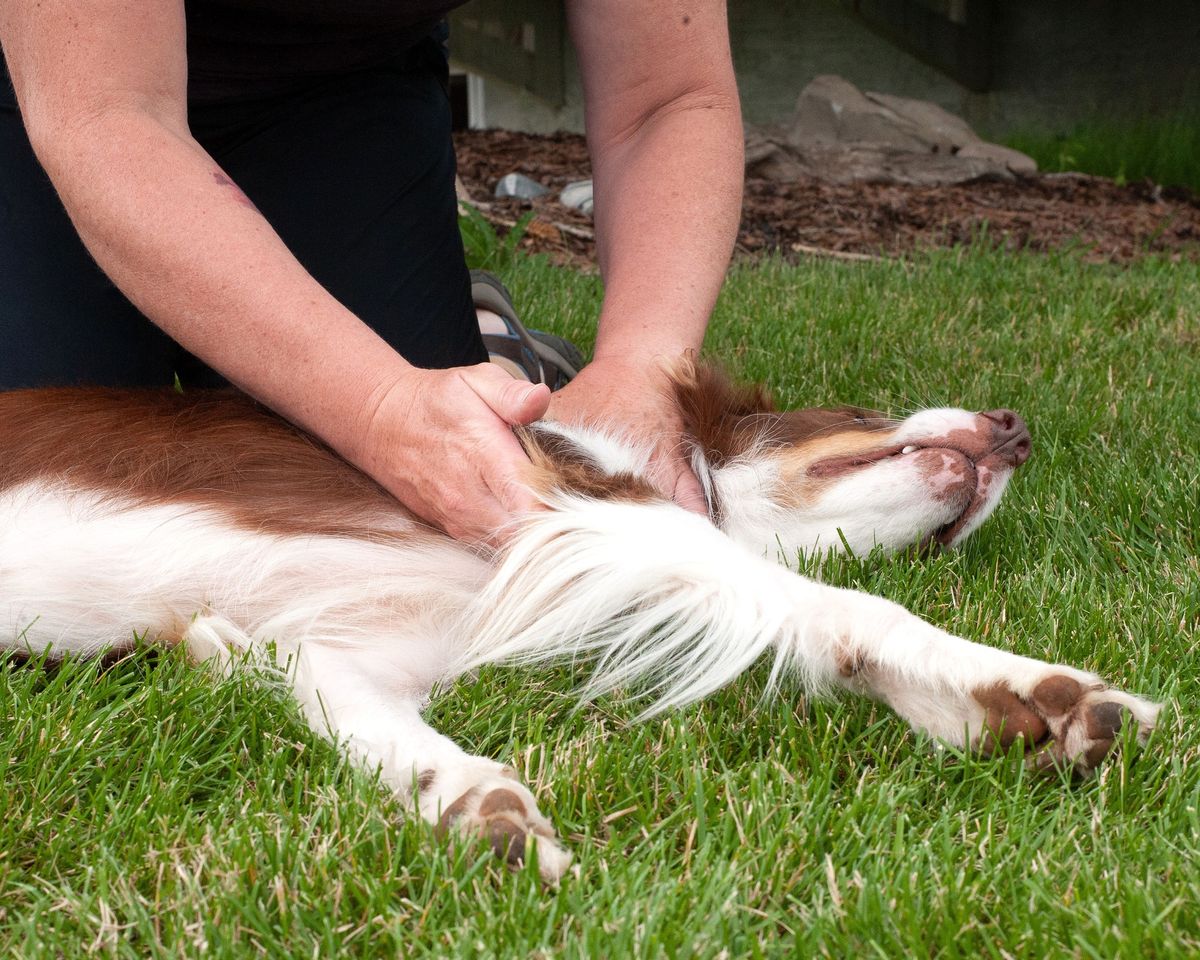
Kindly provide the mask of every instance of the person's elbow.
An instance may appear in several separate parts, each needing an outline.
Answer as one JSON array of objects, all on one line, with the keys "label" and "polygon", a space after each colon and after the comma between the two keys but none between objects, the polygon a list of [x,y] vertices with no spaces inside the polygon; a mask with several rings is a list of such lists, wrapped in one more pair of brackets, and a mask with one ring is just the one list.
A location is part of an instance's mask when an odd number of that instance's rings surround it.
[{"label": "person's elbow", "polygon": [[635,139],[645,130],[668,119],[675,120],[685,116],[702,124],[727,127],[740,133],[742,121],[739,94],[731,70],[728,76],[698,78],[691,82],[672,85],[662,85],[659,89],[645,92],[642,97],[616,104],[589,124],[589,138],[594,145],[619,146]]}]

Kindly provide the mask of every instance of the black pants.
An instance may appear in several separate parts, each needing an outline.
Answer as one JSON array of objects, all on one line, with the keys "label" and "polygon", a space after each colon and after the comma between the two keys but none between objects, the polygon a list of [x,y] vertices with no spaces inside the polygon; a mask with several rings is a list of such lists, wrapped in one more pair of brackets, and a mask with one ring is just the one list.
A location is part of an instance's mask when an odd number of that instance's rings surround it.
[{"label": "black pants", "polygon": [[[443,53],[432,38],[387,65],[266,101],[192,105],[188,114],[193,134],[252,200],[305,268],[334,296],[415,365],[439,368],[487,360],[477,328],[457,220],[453,182],[455,167]],[[121,386],[170,385],[177,374],[185,386],[216,386],[224,381],[146,320],[106,278],[82,245],[45,174],[34,158],[17,112],[0,93],[0,388],[78,384]]]}]

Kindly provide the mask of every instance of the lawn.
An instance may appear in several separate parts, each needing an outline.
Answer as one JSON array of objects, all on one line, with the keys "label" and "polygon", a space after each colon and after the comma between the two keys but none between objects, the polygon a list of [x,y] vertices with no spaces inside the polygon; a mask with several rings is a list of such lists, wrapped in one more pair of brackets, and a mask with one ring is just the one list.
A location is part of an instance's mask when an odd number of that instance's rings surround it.
[{"label": "lawn", "polygon": [[1160,185],[1183,187],[1200,193],[1200,111],[1185,105],[1174,114],[1165,117],[1149,116],[1139,119],[1095,120],[1079,124],[1071,132],[1057,136],[1033,132],[1009,134],[1004,142],[1034,158],[1043,172],[1077,171],[1112,178],[1122,183],[1148,179]]},{"label": "lawn", "polygon": [[[983,251],[938,253],[906,262],[767,264],[735,268],[715,316],[707,348],[740,375],[768,380],[783,405],[854,402],[902,412],[930,404],[1016,408],[1030,421],[1035,451],[995,516],[962,552],[933,559],[865,557],[804,564],[819,577],[890,596],[951,631],[1023,653],[1099,670],[1115,684],[1171,703],[1147,749],[1124,745],[1098,779],[1083,784],[1026,776],[1016,758],[989,760],[935,748],[883,708],[861,700],[810,701],[794,686],[767,700],[761,667],[701,705],[633,726],[636,705],[605,701],[575,709],[570,672],[491,669],[450,689],[431,709],[433,723],[470,749],[516,765],[575,854],[577,872],[550,890],[528,871],[510,874],[489,854],[440,842],[303,725],[284,697],[246,672],[220,680],[172,655],[136,655],[108,669],[77,661],[54,670],[0,665],[0,956],[435,957],[813,956],[1162,957],[1200,952],[1200,734],[1196,727],[1200,625],[1200,266],[1149,261],[1125,268]],[[528,320],[586,343],[600,294],[598,280],[520,259],[505,274]]]}]

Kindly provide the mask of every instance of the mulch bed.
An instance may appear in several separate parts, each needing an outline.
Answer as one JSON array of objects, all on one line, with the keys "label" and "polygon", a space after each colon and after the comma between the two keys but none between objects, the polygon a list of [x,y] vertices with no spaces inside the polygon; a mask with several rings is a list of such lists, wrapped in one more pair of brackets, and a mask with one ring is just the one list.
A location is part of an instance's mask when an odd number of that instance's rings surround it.
[{"label": "mulch bed", "polygon": [[[821,255],[845,258],[893,257],[921,249],[976,243],[1038,251],[1073,249],[1087,260],[1125,263],[1150,254],[1164,254],[1174,259],[1200,260],[1200,197],[1182,188],[1163,188],[1147,182],[1122,185],[1110,180],[1075,174],[1050,174],[1012,182],[980,181],[947,187],[914,187],[885,184],[837,185],[811,179],[786,184],[760,178],[747,179],[737,250],[745,256],[776,252],[789,257]],[[527,250],[549,254],[555,260],[583,267],[595,263],[591,219],[556,202],[558,188],[591,175],[584,138],[569,133],[541,136],[493,130],[456,133],[459,175],[487,217],[505,227],[532,207],[538,212],[522,244]],[[492,199],[492,188],[504,174],[517,170],[551,188],[551,195],[532,201]]]}]

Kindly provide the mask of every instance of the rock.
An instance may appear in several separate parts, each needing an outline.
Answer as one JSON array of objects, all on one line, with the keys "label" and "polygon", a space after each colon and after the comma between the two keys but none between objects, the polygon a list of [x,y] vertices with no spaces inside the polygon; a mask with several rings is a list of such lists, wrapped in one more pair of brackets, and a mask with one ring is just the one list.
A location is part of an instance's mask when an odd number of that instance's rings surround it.
[{"label": "rock", "polygon": [[863,182],[931,186],[955,184],[977,179],[1014,180],[1013,174],[991,160],[962,158],[953,154],[916,152],[875,144],[824,145],[797,152],[777,143],[775,152],[768,154],[747,169],[747,174],[789,183],[806,176],[836,184]]},{"label": "rock", "polygon": [[934,147],[936,152],[955,152],[967,145],[981,142],[980,138],[964,120],[931,102],[872,92],[868,92],[864,95],[873,102],[888,109],[914,126],[919,132],[919,136]]},{"label": "rock", "polygon": [[874,182],[931,186],[959,183],[981,178],[1007,180],[1037,172],[1035,162],[1017,151],[982,141],[965,121],[933,103],[878,93],[864,93],[841,77],[826,75],[815,78],[800,94],[790,126],[786,129],[746,129],[746,174],[786,182],[809,176],[835,183]]},{"label": "rock", "polygon": [[803,89],[798,99],[788,136],[788,143],[801,149],[814,144],[830,144],[852,142],[886,144],[904,149],[927,150],[930,145],[920,134],[919,128],[887,107],[870,100],[850,82],[834,75],[820,75]]},{"label": "rock", "polygon": [[763,178],[781,182],[793,182],[803,177],[814,175],[810,168],[800,161],[795,151],[790,149],[786,143],[756,134],[750,134],[747,139],[745,158],[747,176]]},{"label": "rock", "polygon": [[592,179],[570,182],[564,187],[559,196],[560,203],[569,208],[576,209],[589,216],[593,214],[593,184]]},{"label": "rock", "polygon": [[506,175],[499,180],[494,189],[494,197],[499,198],[515,197],[522,199],[532,199],[549,193],[549,189],[536,181],[520,173],[514,172]]},{"label": "rock", "polygon": [[963,159],[980,159],[1003,165],[1012,173],[1018,176],[1032,176],[1038,172],[1037,162],[1023,153],[1014,149],[982,141],[963,146],[956,155]]},{"label": "rock", "polygon": [[826,156],[820,165],[814,162],[815,176],[838,183],[862,182],[893,183],[920,186],[950,185],[980,179],[1012,181],[1014,177],[1005,167],[985,159],[964,158],[948,153],[923,153],[870,145],[854,145]]}]

